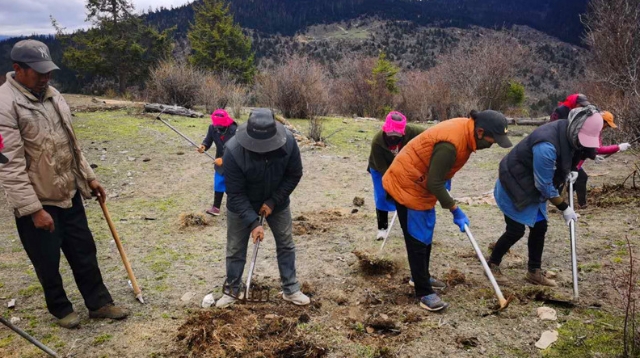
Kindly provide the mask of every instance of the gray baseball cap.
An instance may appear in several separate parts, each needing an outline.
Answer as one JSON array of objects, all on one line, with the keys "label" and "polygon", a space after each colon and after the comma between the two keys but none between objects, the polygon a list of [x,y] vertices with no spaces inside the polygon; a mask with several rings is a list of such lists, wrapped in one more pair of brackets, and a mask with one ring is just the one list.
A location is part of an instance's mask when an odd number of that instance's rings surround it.
[{"label": "gray baseball cap", "polygon": [[23,40],[16,43],[13,47],[11,53],[11,59],[16,62],[22,62],[26,64],[35,71],[41,74],[45,74],[60,68],[51,60],[51,56],[47,45],[39,41],[33,40]]}]

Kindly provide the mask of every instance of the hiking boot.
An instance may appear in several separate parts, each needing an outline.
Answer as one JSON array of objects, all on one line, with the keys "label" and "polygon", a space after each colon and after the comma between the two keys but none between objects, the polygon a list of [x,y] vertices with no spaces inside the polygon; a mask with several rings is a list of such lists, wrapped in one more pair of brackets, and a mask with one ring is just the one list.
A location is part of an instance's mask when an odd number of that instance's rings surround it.
[{"label": "hiking boot", "polygon": [[283,293],[283,299],[286,301],[291,302],[295,304],[300,306],[307,305],[310,303],[310,298],[306,295],[300,291],[297,291],[296,293],[289,295]]},{"label": "hiking boot", "polygon": [[[447,287],[446,283],[443,282],[436,279],[432,277],[430,277],[430,281],[432,288],[437,290],[441,290]],[[410,278],[409,283],[409,284],[411,287],[415,287],[415,284],[412,278]]]},{"label": "hiking boot", "polygon": [[447,308],[449,304],[441,300],[441,298],[436,294],[435,293],[425,296],[420,299],[420,306],[425,309],[432,312],[440,311]]},{"label": "hiking boot", "polygon": [[379,229],[377,235],[377,241],[385,240],[388,235],[388,230],[383,229]]},{"label": "hiking boot", "polygon": [[546,276],[541,269],[535,269],[535,271],[534,272],[528,271],[525,277],[526,281],[527,281],[533,284],[546,286],[553,287],[557,287],[557,285],[556,281],[548,278]]},{"label": "hiking boot", "polygon": [[89,314],[90,318],[108,318],[116,320],[120,320],[125,318],[129,315],[129,311],[127,309],[116,306],[112,303],[104,306],[99,309],[94,311],[90,311]]},{"label": "hiking boot", "polygon": [[76,328],[80,323],[80,319],[79,315],[75,312],[72,312],[63,318],[57,320],[57,324],[62,327],[64,328],[71,329]]},{"label": "hiking boot", "polygon": [[227,294],[223,294],[223,296],[216,302],[215,306],[218,308],[225,308],[230,306],[234,304],[237,300],[237,299]]},{"label": "hiking boot", "polygon": [[[509,281],[507,277],[503,275],[499,266],[500,265],[497,265],[492,263],[488,263],[490,270],[492,273],[496,281],[499,285],[508,285]],[[485,272],[485,276],[487,276],[486,274]]]},{"label": "hiking boot", "polygon": [[206,213],[213,216],[219,216],[220,214],[220,209],[218,207],[212,206],[210,209],[206,210]]}]

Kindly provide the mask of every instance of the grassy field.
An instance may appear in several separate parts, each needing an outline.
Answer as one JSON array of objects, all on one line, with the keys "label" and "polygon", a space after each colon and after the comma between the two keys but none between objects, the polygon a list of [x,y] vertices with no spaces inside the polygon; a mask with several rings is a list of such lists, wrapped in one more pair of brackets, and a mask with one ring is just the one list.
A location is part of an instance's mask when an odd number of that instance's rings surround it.
[{"label": "grassy field", "polygon": [[[274,312],[290,320],[306,314],[308,320],[294,323],[294,340],[324,348],[328,357],[418,357],[441,356],[464,357],[613,357],[621,352],[621,320],[620,299],[611,287],[612,278],[626,266],[626,235],[637,245],[639,206],[635,203],[605,208],[592,207],[581,213],[579,248],[581,297],[579,308],[558,308],[558,322],[538,321],[535,310],[544,303],[532,298],[537,291],[523,280],[526,264],[526,242],[518,243],[505,259],[504,270],[513,283],[503,290],[516,298],[507,310],[495,315],[491,309],[496,300],[466,237],[452,224],[450,214],[439,210],[431,270],[442,279],[456,270],[464,275],[464,280],[441,293],[452,306],[445,314],[430,314],[418,308],[407,282],[409,273],[400,228],[394,228],[384,256],[400,264],[397,272],[372,278],[361,274],[353,250],[377,251],[379,243],[375,241],[375,213],[370,179],[366,170],[371,137],[380,129],[381,122],[346,118],[327,118],[323,123],[328,148],[302,147],[305,176],[291,198],[296,236],[298,276],[317,303],[307,309],[292,308],[276,296],[267,305],[231,309],[232,317],[253,319],[255,326],[240,326],[238,330],[264,327],[265,315]],[[181,327],[189,318],[219,310],[199,308],[201,298],[212,290],[218,298],[224,275],[224,252],[226,236],[226,215],[209,219],[208,226],[181,228],[179,217],[181,213],[202,213],[212,203],[212,163],[152,116],[123,111],[76,113],[75,128],[89,162],[97,165],[96,173],[109,194],[108,205],[143,291],[147,304],[138,304],[127,284],[127,277],[99,206],[93,201],[86,201],[86,211],[98,248],[98,255],[104,279],[116,302],[132,309],[132,317],[120,322],[90,320],[65,260],[60,267],[68,294],[82,318],[81,328],[72,331],[59,328],[46,310],[42,290],[17,235],[12,212],[0,198],[0,296],[3,302],[16,298],[16,309],[2,309],[3,318],[20,317],[18,325],[62,354],[77,357],[204,357],[217,355],[190,351],[184,341],[177,340]],[[452,192],[455,197],[474,197],[493,189],[499,161],[508,151],[497,147],[474,154],[466,167],[454,179]],[[568,231],[558,214],[552,212],[543,262],[544,268],[557,271],[561,285],[552,294],[570,296],[571,288]],[[505,224],[497,207],[488,204],[464,205],[475,235],[483,250],[501,234]],[[603,165],[588,164],[593,186],[620,182],[629,174],[633,153],[613,156]],[[273,240],[268,233],[258,261],[257,280],[274,288],[280,287]],[[5,328],[0,330],[0,357],[43,357],[37,349]],[[201,141],[211,120],[165,116],[169,122],[197,142]],[[250,340],[237,356],[289,356]],[[559,330],[559,342],[543,352],[533,346],[544,330]],[[376,317],[389,317],[395,329],[370,329]],[[365,206],[355,208],[351,202],[356,195],[365,198]],[[300,131],[306,132],[307,121],[291,120]],[[526,134],[532,128],[516,128]]]}]

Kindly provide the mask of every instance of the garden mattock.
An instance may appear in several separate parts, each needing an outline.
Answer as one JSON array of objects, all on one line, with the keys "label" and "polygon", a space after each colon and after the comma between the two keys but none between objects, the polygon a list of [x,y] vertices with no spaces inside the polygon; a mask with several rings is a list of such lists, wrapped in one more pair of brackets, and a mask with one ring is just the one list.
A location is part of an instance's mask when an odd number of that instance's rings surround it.
[{"label": "garden mattock", "polygon": [[0,316],[0,322],[24,338],[52,357],[59,357],[59,355],[51,349],[40,342],[27,333],[22,330]]},{"label": "garden mattock", "polygon": [[99,202],[101,206],[104,216],[107,222],[126,270],[132,286],[135,295],[138,301],[144,304],[144,301],[141,290],[138,285],[136,278],[133,272],[123,246],[116,230],[105,203],[103,198],[101,201],[99,197]]},{"label": "garden mattock", "polygon": [[[189,138],[167,122],[161,118],[161,116],[162,112],[155,118],[159,120],[183,138],[193,146],[197,148],[199,148],[199,146]],[[211,159],[215,161],[217,159],[216,158],[207,152],[205,150],[204,154],[211,158]]]},{"label": "garden mattock", "polygon": [[384,248],[386,243],[389,236],[394,223],[397,217],[397,211],[395,211],[390,224],[387,230],[387,233],[382,243],[379,251],[378,254],[381,254]]},{"label": "garden mattock", "polygon": [[480,249],[469,228],[466,224],[464,228],[467,235],[473,246],[475,251],[492,286],[495,292],[499,302],[499,309],[501,310],[506,308],[509,304],[509,300],[505,299],[500,288],[495,279],[485,259],[483,254]]}]

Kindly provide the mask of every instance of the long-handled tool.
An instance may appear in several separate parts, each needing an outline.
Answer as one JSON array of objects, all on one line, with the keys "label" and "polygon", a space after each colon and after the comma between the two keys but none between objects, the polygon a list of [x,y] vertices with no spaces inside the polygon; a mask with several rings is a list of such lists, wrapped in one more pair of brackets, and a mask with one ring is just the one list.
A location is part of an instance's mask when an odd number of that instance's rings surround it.
[{"label": "long-handled tool", "polygon": [[378,254],[381,254],[385,246],[392,228],[397,217],[397,211],[395,211],[390,224],[388,228],[387,227],[387,232],[385,237],[382,243],[379,251]]},{"label": "long-handled tool", "polygon": [[[571,245],[571,262],[572,266],[573,286],[573,299],[576,300],[579,298],[578,285],[578,267],[577,263],[576,240],[575,221],[571,220],[569,224],[570,239]],[[573,182],[569,179],[569,205],[573,210],[574,206],[574,199]]]},{"label": "long-handled tool", "polygon": [[[255,269],[260,243],[259,239],[254,245],[252,256],[245,286],[243,288],[241,284],[236,288],[232,287],[234,283],[225,282],[223,285],[223,292],[228,295],[229,295],[243,303],[250,302],[266,302],[269,300],[270,288],[263,286],[252,286],[252,277]],[[260,215],[260,225],[262,226],[264,222],[264,215]]]},{"label": "long-handled tool", "polygon": [[8,321],[1,317],[0,318],[0,322],[24,338],[52,357],[59,357],[59,355],[51,349],[40,342],[30,335],[14,325]]},{"label": "long-handled tool", "polygon": [[495,279],[477,243],[472,234],[468,225],[465,225],[465,232],[470,240],[486,274],[489,279],[492,286],[495,292],[499,302],[500,309],[503,309],[507,307],[509,303],[509,301],[505,299],[500,288]]},{"label": "long-handled tool", "polygon": [[131,283],[134,293],[138,301],[144,304],[144,301],[140,287],[139,287],[135,276],[133,272],[128,259],[125,251],[118,234],[116,230],[105,203],[103,200],[99,200],[104,216],[107,222],[117,247]]},{"label": "long-handled tool", "polygon": [[[199,147],[196,143],[189,138],[167,122],[161,118],[161,116],[162,112],[155,118],[159,120],[179,135],[183,138],[193,146],[197,148]],[[211,159],[215,161],[217,159],[216,158],[207,152],[204,152],[204,154],[211,158]]]}]

